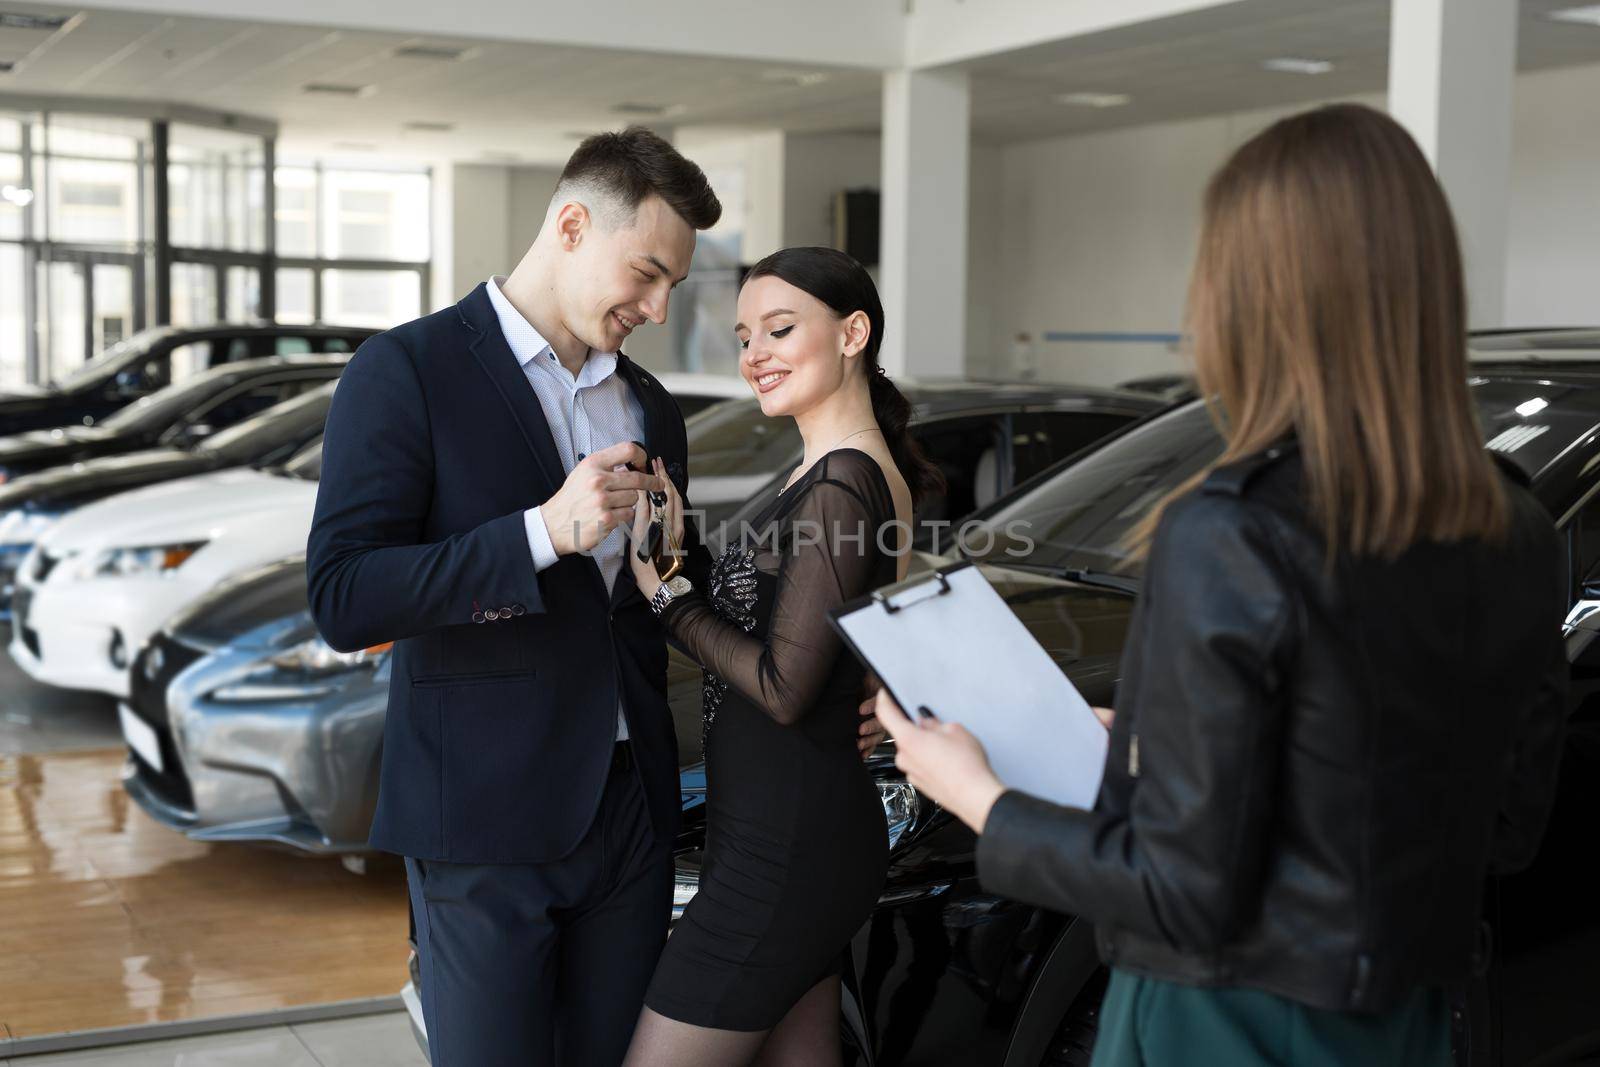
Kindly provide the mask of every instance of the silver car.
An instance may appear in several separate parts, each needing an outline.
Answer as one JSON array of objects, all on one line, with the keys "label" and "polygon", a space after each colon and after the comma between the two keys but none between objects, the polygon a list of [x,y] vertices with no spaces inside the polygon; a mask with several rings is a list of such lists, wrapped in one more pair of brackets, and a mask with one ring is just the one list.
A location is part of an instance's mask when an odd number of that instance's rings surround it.
[{"label": "silver car", "polygon": [[230,580],[167,624],[135,658],[130,698],[119,710],[130,754],[123,781],[127,792],[154,818],[196,839],[277,842],[317,853],[356,853],[364,850],[376,795],[390,656],[386,646],[349,654],[334,652],[318,635],[307,610],[304,557],[282,561]]}]

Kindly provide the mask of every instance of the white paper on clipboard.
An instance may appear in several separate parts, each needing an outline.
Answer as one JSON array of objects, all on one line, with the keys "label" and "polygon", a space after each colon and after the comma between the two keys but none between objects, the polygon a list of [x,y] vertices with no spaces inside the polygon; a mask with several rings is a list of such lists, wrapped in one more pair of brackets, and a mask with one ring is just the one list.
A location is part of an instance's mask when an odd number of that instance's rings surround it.
[{"label": "white paper on clipboard", "polygon": [[961,723],[982,742],[997,776],[1008,786],[1064,805],[1092,808],[1101,780],[1108,743],[1107,732],[1082,696],[975,566],[965,565],[945,571],[926,582],[837,611],[832,619],[858,656],[864,660],[913,719],[922,704],[943,720]]}]

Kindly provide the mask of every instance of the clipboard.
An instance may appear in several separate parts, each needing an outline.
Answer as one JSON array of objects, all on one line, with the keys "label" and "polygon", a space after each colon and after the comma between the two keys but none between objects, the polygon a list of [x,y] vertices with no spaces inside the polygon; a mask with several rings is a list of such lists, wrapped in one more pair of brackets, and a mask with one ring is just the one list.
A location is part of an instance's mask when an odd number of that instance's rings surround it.
[{"label": "clipboard", "polygon": [[1109,736],[1090,706],[975,565],[964,560],[935,570],[927,579],[854,600],[830,611],[830,621],[854,654],[873,671],[898,704],[916,722],[919,708],[929,709],[941,720],[961,723],[983,743],[997,776],[1008,786],[1069,807],[1091,808],[1099,791]]}]

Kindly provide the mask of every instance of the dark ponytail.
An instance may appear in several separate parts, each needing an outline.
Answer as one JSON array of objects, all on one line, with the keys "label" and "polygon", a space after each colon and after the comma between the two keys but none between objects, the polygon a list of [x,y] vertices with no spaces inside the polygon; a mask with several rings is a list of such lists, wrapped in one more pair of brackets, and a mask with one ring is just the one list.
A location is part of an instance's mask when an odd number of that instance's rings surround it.
[{"label": "dark ponytail", "polygon": [[884,327],[884,315],[880,297],[869,273],[853,257],[832,248],[813,246],[782,249],[762,259],[745,276],[744,283],[762,277],[773,276],[803,291],[827,305],[841,319],[859,310],[866,314],[870,323],[870,335],[860,357],[867,379],[874,418],[886,440],[892,458],[908,486],[914,503],[945,488],[945,480],[938,466],[929,461],[908,429],[913,406],[882,370],[878,358]]}]

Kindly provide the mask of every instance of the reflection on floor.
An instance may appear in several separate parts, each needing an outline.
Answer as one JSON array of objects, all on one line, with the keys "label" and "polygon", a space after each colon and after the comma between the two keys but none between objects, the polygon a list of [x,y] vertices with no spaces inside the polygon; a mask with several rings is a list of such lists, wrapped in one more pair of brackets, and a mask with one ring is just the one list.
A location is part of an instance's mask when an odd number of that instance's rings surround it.
[{"label": "reflection on floor", "polygon": [[119,749],[0,757],[0,1034],[19,1037],[394,995],[406,979],[407,912],[402,870],[387,864],[363,877],[350,874],[335,860],[245,846],[198,844],[152,821],[128,799],[119,782],[124,753]]},{"label": "reflection on floor", "polygon": [[11,1061],[14,1067],[426,1067],[427,1061],[417,1047],[404,1012],[359,1018],[295,1025],[87,1051],[28,1057]]}]

